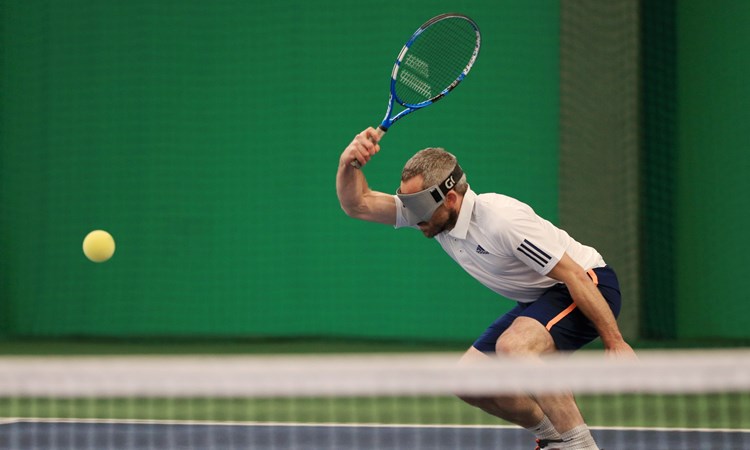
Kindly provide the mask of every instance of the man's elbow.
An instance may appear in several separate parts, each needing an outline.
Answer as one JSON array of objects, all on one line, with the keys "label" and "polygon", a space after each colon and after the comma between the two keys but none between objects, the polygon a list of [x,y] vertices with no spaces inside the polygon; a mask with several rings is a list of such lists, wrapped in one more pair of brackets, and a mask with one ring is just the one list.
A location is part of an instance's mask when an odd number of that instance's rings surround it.
[{"label": "man's elbow", "polygon": [[548,274],[548,276],[569,285],[582,283],[580,282],[590,281],[590,279],[583,268],[574,261],[566,254],[564,254],[560,261],[556,264]]},{"label": "man's elbow", "polygon": [[350,217],[354,217],[354,209],[342,203],[340,205],[345,214]]},{"label": "man's elbow", "polygon": [[352,218],[358,219],[362,219],[364,215],[363,208],[359,205],[353,205],[347,204],[340,202],[341,209],[345,212],[346,215]]}]

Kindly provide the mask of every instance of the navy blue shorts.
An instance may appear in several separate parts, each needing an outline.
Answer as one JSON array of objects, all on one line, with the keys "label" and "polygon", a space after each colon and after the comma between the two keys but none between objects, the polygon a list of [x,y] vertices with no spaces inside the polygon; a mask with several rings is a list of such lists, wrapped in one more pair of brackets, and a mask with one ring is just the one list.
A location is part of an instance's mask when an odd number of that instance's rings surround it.
[{"label": "navy blue shorts", "polygon": [[[529,317],[538,321],[548,329],[558,350],[570,351],[579,349],[598,337],[598,333],[593,324],[575,305],[567,288],[564,284],[560,283],[553,286],[543,293],[536,301],[529,303],[521,303],[493,322],[481,336],[474,342],[473,346],[484,353],[495,353],[496,343],[501,334],[508,328],[517,317]],[[621,304],[620,287],[615,273],[609,266],[589,271],[589,275],[597,284],[599,290],[607,302],[615,317],[619,315]]]}]

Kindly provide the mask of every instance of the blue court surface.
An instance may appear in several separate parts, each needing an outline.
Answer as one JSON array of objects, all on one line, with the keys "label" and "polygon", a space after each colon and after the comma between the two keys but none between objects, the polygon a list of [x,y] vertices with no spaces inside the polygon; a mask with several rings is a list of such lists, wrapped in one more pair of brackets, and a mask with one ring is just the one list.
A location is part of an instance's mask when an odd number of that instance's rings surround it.
[{"label": "blue court surface", "polygon": [[[381,425],[218,423],[140,422],[9,419],[0,423],[0,448],[10,450],[83,450],[87,449],[118,450],[223,450],[246,449],[269,450],[325,449],[336,450],[405,450],[428,449],[432,450],[481,449],[530,450],[534,448],[534,441],[527,431],[513,427],[500,427]],[[626,449],[672,450],[679,449],[702,450],[730,450],[750,449],[750,430],[715,430],[624,428],[594,428],[593,433],[600,446],[607,450]]]}]

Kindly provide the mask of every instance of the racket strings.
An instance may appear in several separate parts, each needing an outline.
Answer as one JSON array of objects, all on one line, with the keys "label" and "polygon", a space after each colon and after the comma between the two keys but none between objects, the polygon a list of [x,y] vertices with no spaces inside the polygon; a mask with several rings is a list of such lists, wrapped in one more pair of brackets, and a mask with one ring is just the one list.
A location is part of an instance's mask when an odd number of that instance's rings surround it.
[{"label": "racket strings", "polygon": [[417,104],[434,98],[458,79],[470,63],[477,47],[477,32],[470,22],[462,18],[448,18],[435,23],[425,29],[419,37],[414,41],[402,60],[396,80],[396,93],[399,100],[405,104]]}]

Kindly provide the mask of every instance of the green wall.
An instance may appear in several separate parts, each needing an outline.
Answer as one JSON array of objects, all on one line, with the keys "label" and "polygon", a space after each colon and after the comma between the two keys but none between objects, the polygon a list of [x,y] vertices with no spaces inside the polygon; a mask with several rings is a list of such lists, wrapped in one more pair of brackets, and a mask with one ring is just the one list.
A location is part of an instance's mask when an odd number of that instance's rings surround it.
[{"label": "green wall", "polygon": [[677,336],[683,338],[749,338],[750,299],[743,286],[747,276],[747,256],[750,249],[750,150],[750,136],[746,130],[750,109],[750,86],[747,81],[750,65],[750,3],[730,1],[677,2],[678,34],[678,127],[679,155],[677,163],[676,239],[677,305]]},{"label": "green wall", "polygon": [[[0,333],[7,336],[346,336],[471,341],[489,322],[511,306],[468,277],[433,243],[417,233],[347,219],[335,196],[335,174],[339,152],[361,128],[379,123],[384,111],[391,64],[404,39],[426,18],[452,9],[467,13],[480,24],[484,39],[479,61],[468,80],[438,105],[403,120],[386,135],[381,153],[365,171],[374,189],[395,191],[401,165],[418,148],[440,145],[458,154],[474,190],[503,192],[525,200],[550,219],[557,220],[558,2],[489,2],[436,0],[355,2],[341,0],[233,1],[7,1],[0,3]],[[118,249],[112,261],[97,266],[83,258],[80,243],[87,232],[100,227],[113,233]]]}]

